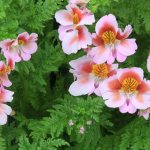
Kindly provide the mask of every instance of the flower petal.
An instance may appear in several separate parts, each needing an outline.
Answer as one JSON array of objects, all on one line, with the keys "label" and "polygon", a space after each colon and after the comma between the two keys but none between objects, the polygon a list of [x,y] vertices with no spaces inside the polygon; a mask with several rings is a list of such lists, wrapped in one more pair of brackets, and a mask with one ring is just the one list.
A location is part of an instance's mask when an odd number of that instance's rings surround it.
[{"label": "flower petal", "polygon": [[146,109],[150,107],[150,96],[148,95],[140,94],[138,94],[132,98],[132,104],[138,109]]},{"label": "flower petal", "polygon": [[96,26],[96,31],[97,35],[102,36],[102,35],[104,32],[110,30],[108,31],[112,31],[116,36],[118,29],[118,24],[116,20],[116,17],[114,15],[110,14],[108,15],[106,15],[101,18],[100,19],[97,23]]},{"label": "flower petal", "polygon": [[67,33],[66,36],[65,36],[63,41],[62,42],[62,46],[64,53],[68,54],[68,55],[72,53],[77,53],[78,50],[82,48],[81,47],[79,44],[78,30],[74,30],[72,31]]},{"label": "flower petal", "polygon": [[119,52],[116,52],[116,58],[118,62],[124,62],[127,58],[128,57],[124,55]]},{"label": "flower petal", "polygon": [[135,78],[140,84],[143,80],[144,73],[143,70],[141,68],[133,67],[134,68],[130,68],[118,69],[117,72],[117,77],[121,84],[125,78],[130,77],[131,77]]},{"label": "flower petal", "polygon": [[88,55],[92,57],[94,62],[100,64],[106,62],[108,60],[110,53],[110,49],[108,47],[102,46],[97,46],[99,47],[95,47],[90,50],[92,51],[89,51]]},{"label": "flower petal", "polygon": [[124,96],[121,96],[119,92],[115,92],[113,93],[111,98],[105,101],[105,103],[108,107],[113,108],[121,107],[125,102],[125,100],[126,100]]},{"label": "flower petal", "polygon": [[72,83],[69,89],[70,94],[74,96],[76,96],[85,95],[90,93],[91,94],[93,92],[94,88],[94,80],[84,79],[80,80],[78,80]]},{"label": "flower petal", "polygon": [[[129,102],[125,102],[123,106],[119,107],[120,112],[123,113],[127,113],[127,112],[131,114],[135,113],[137,109],[134,107],[130,101],[129,99]],[[127,103],[128,103],[128,104],[127,105]]]},{"label": "flower petal", "polygon": [[121,42],[116,45],[116,51],[122,54],[123,55],[128,56],[132,55],[136,52],[137,48],[137,43],[136,45],[135,39],[126,39],[121,41],[119,41]]},{"label": "flower petal", "polygon": [[119,40],[122,40],[127,38],[132,32],[132,30],[133,30],[131,25],[127,25],[125,28],[124,32],[121,32],[123,31],[119,28],[116,38]]},{"label": "flower petal", "polygon": [[73,25],[73,17],[71,13],[72,12],[70,12],[66,10],[60,10],[55,13],[55,18],[58,23],[64,26],[71,25]]}]

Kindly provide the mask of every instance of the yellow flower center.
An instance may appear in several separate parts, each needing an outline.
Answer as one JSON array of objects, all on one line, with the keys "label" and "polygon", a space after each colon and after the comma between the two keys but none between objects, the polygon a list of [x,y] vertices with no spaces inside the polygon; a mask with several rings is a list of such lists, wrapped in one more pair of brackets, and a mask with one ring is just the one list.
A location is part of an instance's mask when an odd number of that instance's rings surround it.
[{"label": "yellow flower center", "polygon": [[115,43],[116,38],[114,33],[111,31],[105,31],[102,36],[102,38],[105,44],[111,44]]},{"label": "yellow flower center", "polygon": [[96,76],[102,79],[104,79],[108,77],[109,69],[108,71],[108,67],[104,62],[103,64],[95,65],[92,66],[92,73]]},{"label": "yellow flower center", "polygon": [[4,67],[1,71],[0,69],[0,76],[4,76],[3,75],[10,72],[11,71],[10,66],[8,66]]},{"label": "yellow flower center", "polygon": [[75,25],[79,23],[80,21],[79,17],[77,13],[75,13],[73,17],[73,22]]},{"label": "yellow flower center", "polygon": [[24,43],[24,41],[22,40],[18,40],[18,44],[21,45],[25,44]]},{"label": "yellow flower center", "polygon": [[134,78],[132,77],[127,77],[127,78],[123,80],[121,90],[122,90],[126,93],[132,93],[136,92],[137,88],[139,85],[138,81]]}]

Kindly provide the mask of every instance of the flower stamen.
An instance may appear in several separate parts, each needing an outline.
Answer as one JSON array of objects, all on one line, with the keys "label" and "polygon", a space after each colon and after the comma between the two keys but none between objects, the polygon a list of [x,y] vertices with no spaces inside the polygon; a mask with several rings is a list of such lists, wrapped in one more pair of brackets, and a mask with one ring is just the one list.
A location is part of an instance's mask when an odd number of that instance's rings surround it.
[{"label": "flower stamen", "polygon": [[109,69],[108,71],[108,67],[104,62],[103,64],[95,65],[92,66],[92,73],[96,76],[102,79],[104,79],[108,77]]},{"label": "flower stamen", "polygon": [[105,31],[102,36],[102,38],[105,44],[111,44],[115,43],[116,38],[114,33],[111,31]]},{"label": "flower stamen", "polygon": [[137,90],[137,88],[139,85],[138,81],[134,78],[132,77],[127,77],[127,78],[123,80],[121,90],[122,90],[126,93],[135,93]]}]

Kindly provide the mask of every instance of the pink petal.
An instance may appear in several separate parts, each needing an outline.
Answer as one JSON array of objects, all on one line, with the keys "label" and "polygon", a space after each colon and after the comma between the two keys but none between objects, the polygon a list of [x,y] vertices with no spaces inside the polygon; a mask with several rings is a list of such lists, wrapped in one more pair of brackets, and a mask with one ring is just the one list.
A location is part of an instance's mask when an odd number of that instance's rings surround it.
[{"label": "pink petal", "polygon": [[10,80],[9,80],[7,75],[4,75],[0,77],[2,81],[3,86],[10,87],[12,84]]},{"label": "pink petal", "polygon": [[107,60],[107,63],[110,64],[114,63],[116,56],[115,52],[113,51],[111,52],[110,53],[110,54]]},{"label": "pink petal", "polygon": [[26,53],[22,52],[21,51],[21,56],[24,61],[29,61],[31,58],[31,54]]},{"label": "pink petal", "polygon": [[70,87],[69,90],[70,94],[74,96],[86,95],[87,94],[91,93],[92,90],[93,92],[94,86],[94,80],[84,79],[80,80],[78,80],[73,82]]},{"label": "pink petal", "polygon": [[130,68],[118,69],[117,72],[117,78],[119,79],[120,83],[126,78],[129,77],[134,77],[139,83],[142,82],[144,74],[143,70],[140,68],[134,67],[132,68],[128,69]]},{"label": "pink petal", "polygon": [[82,66],[80,65],[86,62],[92,62],[92,60],[89,56],[88,58],[85,54],[85,56],[83,56],[75,60],[70,61],[69,63],[71,67],[75,69],[79,69],[79,66]]},{"label": "pink petal", "polygon": [[0,109],[1,109],[8,115],[10,115],[12,111],[11,107],[5,104],[0,104]]},{"label": "pink petal", "polygon": [[150,107],[150,99],[149,95],[139,94],[138,94],[132,98],[132,104],[138,109],[146,109]]},{"label": "pink petal", "polygon": [[118,62],[124,62],[127,58],[128,57],[124,55],[119,52],[116,52],[116,58]]},{"label": "pink petal", "polygon": [[60,10],[55,13],[55,18],[58,23],[64,26],[71,25],[73,24],[73,16],[72,15],[69,11],[65,10]]},{"label": "pink petal", "polygon": [[125,97],[120,95],[119,92],[114,92],[111,98],[105,101],[105,103],[108,107],[113,108],[121,107],[125,102],[126,98],[125,100]]},{"label": "pink petal", "polygon": [[64,53],[68,54],[68,55],[72,53],[77,53],[78,50],[82,48],[81,47],[79,44],[78,30],[74,30],[72,31],[67,33],[62,42],[62,46]]},{"label": "pink petal", "polygon": [[87,48],[87,45],[91,45],[92,43],[92,39],[91,35],[88,31],[87,27],[85,26],[82,26],[78,27],[78,35],[80,43],[81,48]]},{"label": "pink petal", "polygon": [[102,96],[101,92],[101,88],[103,88],[99,85],[94,91],[94,93],[98,96]]},{"label": "pink petal", "polygon": [[60,25],[58,30],[59,36],[59,38],[62,42],[64,38],[67,33],[73,30],[74,30],[73,26],[64,26]]},{"label": "pink petal", "polygon": [[25,42],[29,40],[30,36],[27,32],[22,32],[24,33],[19,34],[17,39],[19,40],[23,40]]},{"label": "pink petal", "polygon": [[120,90],[121,86],[120,82],[118,81],[120,80],[118,80],[116,75],[114,75],[110,77],[103,82],[102,81],[101,87],[103,87],[101,90],[102,96],[107,92],[115,92]]},{"label": "pink petal", "polygon": [[[2,91],[4,92],[4,94],[2,98],[3,98],[3,102],[11,102],[13,99],[13,94],[15,93],[9,90],[4,89],[6,90]],[[1,100],[2,102],[2,99]]]},{"label": "pink petal", "polygon": [[147,67],[149,73],[150,71],[150,56],[149,54],[147,61]]},{"label": "pink petal", "polygon": [[7,39],[0,42],[0,48],[1,48],[3,52],[7,50],[8,50],[9,46],[11,46],[11,45],[14,41],[15,40]]},{"label": "pink petal", "polygon": [[100,47],[95,47],[90,50],[92,51],[89,51],[88,55],[92,57],[93,57],[93,61],[98,64],[100,64],[106,62],[108,60],[110,53],[110,49],[106,47],[102,46],[98,46]]},{"label": "pink petal", "polygon": [[34,33],[33,32],[30,36],[29,41],[34,42],[38,40],[37,37],[38,39],[38,34]]},{"label": "pink petal", "polygon": [[95,22],[95,18],[93,14],[86,14],[88,15],[83,15],[83,17],[78,25],[91,25]]},{"label": "pink petal", "polygon": [[[137,109],[134,107],[130,101],[129,99],[129,102],[125,102],[123,106],[119,107],[120,112],[123,113],[127,113],[127,112],[131,114],[135,113]],[[128,103],[129,103],[129,104],[128,105]]]},{"label": "pink petal", "polygon": [[0,125],[3,125],[7,123],[7,116],[3,111],[3,109],[2,111],[0,107]]},{"label": "pink petal", "polygon": [[118,24],[116,20],[116,17],[114,15],[110,14],[108,15],[106,15],[101,18],[100,19],[97,23],[96,26],[96,31],[97,35],[102,36],[102,35],[105,31],[109,31],[109,30],[113,32],[114,32],[115,36],[117,34],[118,28]]},{"label": "pink petal", "polygon": [[38,47],[37,48],[37,43],[33,42],[30,42],[26,43],[26,44],[22,46],[22,49],[25,53],[32,54],[36,52]]},{"label": "pink petal", "polygon": [[121,53],[123,55],[128,56],[132,55],[136,52],[137,48],[137,43],[136,45],[135,39],[126,39],[121,41],[119,41],[121,42],[117,44],[116,47],[117,52]]},{"label": "pink petal", "polygon": [[116,38],[119,40],[122,40],[127,38],[132,32],[132,30],[133,30],[131,25],[127,25],[125,28],[124,32],[121,32],[123,31],[119,28]]},{"label": "pink petal", "polygon": [[100,38],[96,33],[93,33],[92,36],[92,41],[93,45],[97,47],[97,46],[104,45],[104,43],[102,39],[101,40],[101,36]]}]

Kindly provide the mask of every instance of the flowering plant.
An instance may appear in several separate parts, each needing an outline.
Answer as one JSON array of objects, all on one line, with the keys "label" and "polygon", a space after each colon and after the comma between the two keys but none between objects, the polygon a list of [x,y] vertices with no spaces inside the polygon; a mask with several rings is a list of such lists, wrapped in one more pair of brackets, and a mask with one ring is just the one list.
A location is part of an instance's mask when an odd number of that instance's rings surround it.
[{"label": "flowering plant", "polygon": [[114,150],[150,150],[150,144],[149,140],[150,128],[149,115],[150,113],[150,49],[149,45],[150,27],[149,7],[150,1],[146,0],[136,1],[138,0],[43,0],[0,0],[0,21],[0,150],[105,150],[109,149]]}]

